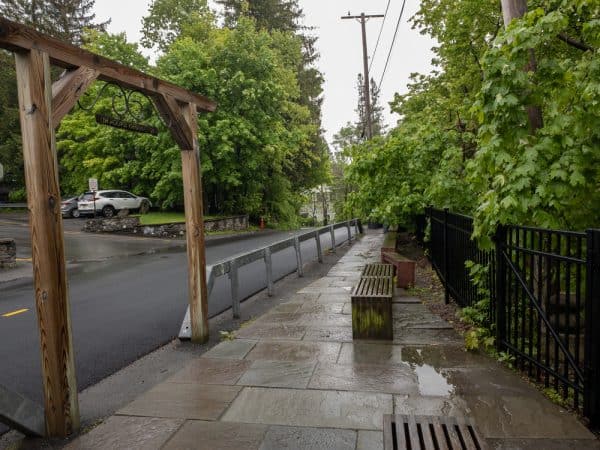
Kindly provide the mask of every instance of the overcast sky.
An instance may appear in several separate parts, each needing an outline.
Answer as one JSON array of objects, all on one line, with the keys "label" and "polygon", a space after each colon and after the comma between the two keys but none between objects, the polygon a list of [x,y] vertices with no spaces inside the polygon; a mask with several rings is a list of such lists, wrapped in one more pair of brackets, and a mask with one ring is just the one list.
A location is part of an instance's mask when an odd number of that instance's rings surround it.
[{"label": "overcast sky", "polygon": [[[328,141],[347,122],[356,120],[357,91],[355,87],[357,74],[363,70],[362,58],[361,27],[357,21],[339,19],[350,11],[352,15],[367,14],[384,14],[388,0],[299,0],[305,14],[305,25],[315,27],[314,33],[319,37],[317,44],[320,54],[319,67],[325,78],[324,92],[323,123]],[[407,0],[405,9],[394,47],[381,89],[381,98],[387,123],[392,126],[398,118],[389,111],[387,103],[392,100],[395,92],[405,92],[411,72],[426,73],[430,71],[432,41],[411,28],[408,19],[418,10],[419,0]],[[125,31],[129,41],[136,42],[140,40],[141,19],[147,12],[150,0],[96,0],[95,12],[98,20],[113,19],[108,31],[114,33]],[[372,62],[371,76],[379,84],[402,5],[400,0],[391,0],[378,49]],[[369,55],[373,53],[383,19],[371,19],[367,25],[367,36]]]}]

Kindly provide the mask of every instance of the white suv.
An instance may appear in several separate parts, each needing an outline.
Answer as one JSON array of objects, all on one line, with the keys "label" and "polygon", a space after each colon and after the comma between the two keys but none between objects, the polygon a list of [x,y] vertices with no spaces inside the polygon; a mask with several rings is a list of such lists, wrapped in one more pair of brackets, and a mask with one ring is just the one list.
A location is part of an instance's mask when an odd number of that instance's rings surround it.
[{"label": "white suv", "polygon": [[137,196],[129,192],[120,190],[103,190],[95,192],[85,192],[80,198],[78,202],[78,209],[81,215],[94,215],[94,207],[97,214],[100,213],[105,217],[109,218],[114,216],[117,211],[126,209],[130,211],[135,210],[143,214],[147,212],[152,205],[148,198]]}]

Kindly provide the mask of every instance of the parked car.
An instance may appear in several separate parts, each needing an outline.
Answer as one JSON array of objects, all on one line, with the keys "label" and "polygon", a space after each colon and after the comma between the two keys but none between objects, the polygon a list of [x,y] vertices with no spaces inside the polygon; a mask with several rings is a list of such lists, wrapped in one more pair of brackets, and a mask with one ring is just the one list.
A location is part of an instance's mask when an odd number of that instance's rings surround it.
[{"label": "parked car", "polygon": [[61,212],[63,217],[69,217],[76,218],[80,217],[80,213],[78,207],[78,201],[84,194],[77,196],[70,195],[65,197],[61,204]]},{"label": "parked car", "polygon": [[123,210],[136,211],[143,214],[148,212],[152,205],[148,198],[137,196],[129,192],[120,190],[103,190],[95,192],[85,192],[78,202],[78,208],[81,215],[94,215],[94,207],[97,214],[101,214],[107,218],[113,217],[118,211]]}]

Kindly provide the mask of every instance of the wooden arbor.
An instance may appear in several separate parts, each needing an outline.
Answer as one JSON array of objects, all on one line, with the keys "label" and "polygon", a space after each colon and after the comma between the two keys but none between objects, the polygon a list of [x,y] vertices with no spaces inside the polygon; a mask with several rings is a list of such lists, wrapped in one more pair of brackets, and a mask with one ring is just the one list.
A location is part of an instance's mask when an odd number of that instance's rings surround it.
[{"label": "wooden arbor", "polygon": [[[197,111],[212,112],[217,105],[209,99],[87,51],[0,17],[0,47],[15,53],[21,128],[31,236],[36,307],[40,334],[46,429],[48,436],[67,436],[79,427],[79,418],[66,273],[55,135],[55,129],[95,79],[113,82],[125,88],[142,92],[152,99],[182,151],[182,165],[186,222],[192,340],[203,342],[208,339],[207,304],[201,177],[197,134]],[[63,76],[53,84],[50,77],[50,64],[66,69]]]}]

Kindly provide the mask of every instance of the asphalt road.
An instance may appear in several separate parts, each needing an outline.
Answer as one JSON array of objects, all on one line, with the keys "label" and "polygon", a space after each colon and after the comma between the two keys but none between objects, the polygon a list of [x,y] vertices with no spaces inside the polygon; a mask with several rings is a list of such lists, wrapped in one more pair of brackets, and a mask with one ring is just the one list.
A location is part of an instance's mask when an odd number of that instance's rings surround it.
[{"label": "asphalt road", "polygon": [[[67,260],[80,262],[70,265],[68,276],[77,380],[80,390],[95,383],[176,337],[188,302],[186,253],[181,241],[119,236],[103,236],[84,234],[77,231],[81,224],[67,219],[65,223],[65,243]],[[35,311],[32,282],[0,283],[0,384],[39,402],[42,398],[39,340]],[[207,263],[211,264],[289,237],[294,233],[258,234],[235,242],[218,241],[206,248]],[[239,273],[241,296],[245,298],[265,287],[264,263],[258,261],[241,269]],[[222,277],[217,280],[209,301],[209,316],[215,315],[231,306],[228,278]],[[14,233],[19,246],[19,257],[28,258],[28,228],[17,220],[4,220],[0,215],[0,234]],[[296,266],[295,252],[290,248],[273,254],[273,267],[277,279],[293,271]],[[316,259],[316,242],[312,239],[301,244],[304,262]],[[347,238],[347,230],[337,229],[336,239],[338,243]],[[323,248],[330,248],[329,233],[321,236]],[[1,317],[6,313],[24,309],[28,311],[8,317]]]}]

